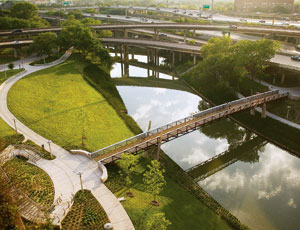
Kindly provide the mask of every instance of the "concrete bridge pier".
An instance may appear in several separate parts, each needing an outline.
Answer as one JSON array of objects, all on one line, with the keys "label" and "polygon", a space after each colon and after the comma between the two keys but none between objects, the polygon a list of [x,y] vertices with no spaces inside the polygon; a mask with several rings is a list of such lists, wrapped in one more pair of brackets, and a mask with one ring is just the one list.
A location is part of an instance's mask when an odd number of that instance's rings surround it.
[{"label": "concrete bridge pier", "polygon": [[15,48],[13,48],[14,53],[14,57],[17,58],[18,56],[17,49]]},{"label": "concrete bridge pier", "polygon": [[250,115],[254,116],[255,114],[255,107],[251,107],[253,108],[250,108]]},{"label": "concrete bridge pier", "polygon": [[194,28],[193,32],[193,36],[195,39],[196,35],[196,30]]},{"label": "concrete bridge pier", "polygon": [[153,36],[154,40],[158,40],[159,34],[159,30],[158,29],[154,29],[154,38]]},{"label": "concrete bridge pier", "polygon": [[128,46],[126,45],[123,46],[124,52],[124,77],[129,77],[129,65],[128,63],[129,59],[128,50]]},{"label": "concrete bridge pier", "polygon": [[186,38],[187,30],[184,30],[184,43],[186,43]]},{"label": "concrete bridge pier", "polygon": [[285,74],[286,73],[282,72],[281,79],[281,83],[282,85],[285,81]]},{"label": "concrete bridge pier", "polygon": [[182,60],[182,53],[180,51],[179,56],[179,62],[183,61]]},{"label": "concrete bridge pier", "polygon": [[124,38],[128,38],[128,30],[126,29],[124,29]]},{"label": "concrete bridge pier", "polygon": [[273,77],[273,85],[275,85],[276,81],[276,77],[274,75]]},{"label": "concrete bridge pier", "polygon": [[197,62],[196,58],[196,55],[194,53],[193,58],[193,64],[196,65],[196,60]]},{"label": "concrete bridge pier", "polygon": [[175,51],[171,51],[172,56],[172,60],[171,67],[174,67],[175,65]]},{"label": "concrete bridge pier", "polygon": [[131,55],[132,55],[131,59],[134,60],[134,54],[135,56],[134,49],[131,49]]},{"label": "concrete bridge pier", "polygon": [[262,107],[262,111],[261,116],[262,118],[266,118],[266,103],[263,103]]},{"label": "concrete bridge pier", "polygon": [[[156,55],[155,54],[156,58],[156,61],[155,66],[157,66],[158,68],[159,64],[159,50],[157,49],[155,49],[156,53],[155,51]],[[158,78],[159,78],[159,71],[156,71],[155,77]]]}]

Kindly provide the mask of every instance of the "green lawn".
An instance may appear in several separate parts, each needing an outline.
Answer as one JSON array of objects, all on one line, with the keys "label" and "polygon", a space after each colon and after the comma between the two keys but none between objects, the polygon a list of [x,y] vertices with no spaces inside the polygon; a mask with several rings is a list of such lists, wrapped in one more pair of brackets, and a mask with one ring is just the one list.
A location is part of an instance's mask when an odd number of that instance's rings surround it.
[{"label": "green lawn", "polygon": [[25,69],[15,69],[11,70],[7,70],[6,72],[6,76],[4,71],[0,72],[0,85],[7,79],[12,76],[24,70]]},{"label": "green lawn", "polygon": [[9,126],[0,118],[0,138],[2,138],[6,136],[11,135],[15,133],[15,131]]},{"label": "green lawn", "polygon": [[[118,116],[116,112],[100,93],[84,80],[81,74],[84,67],[88,64],[77,55],[72,55],[69,60],[57,66],[34,73],[19,81],[13,86],[8,95],[8,106],[12,113],[16,115],[21,121],[41,135],[66,148],[84,148],[88,150],[95,150],[116,142],[127,138],[133,135],[122,119]],[[84,134],[84,147],[81,145],[83,132]]]},{"label": "green lawn", "polygon": [[142,230],[147,229],[146,224],[150,216],[158,212],[164,212],[166,216],[172,223],[168,228],[168,230],[182,230],[199,229],[214,230],[231,229],[224,221],[205,205],[194,197],[194,196],[170,178],[166,177],[167,185],[159,197],[160,207],[155,207],[149,204],[153,197],[151,194],[147,193],[142,180],[143,176],[142,175],[146,168],[146,164],[149,164],[149,159],[142,159],[135,171],[135,174],[133,180],[133,185],[131,190],[135,197],[130,198],[125,195],[127,191],[124,185],[124,178],[119,175],[119,169],[117,166],[113,165],[108,166],[109,174],[109,179],[106,184],[116,195],[118,197],[126,197],[126,201],[121,202],[132,220],[136,230]]},{"label": "green lawn", "polygon": [[0,64],[6,64],[7,62],[7,64],[14,61],[18,60],[20,58],[16,58],[12,56],[6,56],[8,57],[2,56],[0,58]]}]

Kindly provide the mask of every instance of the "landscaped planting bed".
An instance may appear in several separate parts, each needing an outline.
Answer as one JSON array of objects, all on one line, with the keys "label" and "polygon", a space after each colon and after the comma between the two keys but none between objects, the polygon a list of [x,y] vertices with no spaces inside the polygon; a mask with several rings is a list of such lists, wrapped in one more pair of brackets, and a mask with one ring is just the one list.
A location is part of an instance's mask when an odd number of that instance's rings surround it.
[{"label": "landscaped planting bed", "polygon": [[29,163],[22,159],[16,158],[10,160],[4,164],[3,169],[14,185],[29,196],[33,200],[41,205],[45,207],[49,207],[53,204],[54,196],[54,187],[52,181],[48,175],[41,169]]},{"label": "landscaped planting bed", "polygon": [[71,229],[69,230],[99,230],[104,229],[104,224],[109,222],[108,218],[105,212],[99,203],[89,190],[83,190],[76,193],[74,198],[74,202],[70,210],[67,215],[62,222],[62,229],[65,230]]}]

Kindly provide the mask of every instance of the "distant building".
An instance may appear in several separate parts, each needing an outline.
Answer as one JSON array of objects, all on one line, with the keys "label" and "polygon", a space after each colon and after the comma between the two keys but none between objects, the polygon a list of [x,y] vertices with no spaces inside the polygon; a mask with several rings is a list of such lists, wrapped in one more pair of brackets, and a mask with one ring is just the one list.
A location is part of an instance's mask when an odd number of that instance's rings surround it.
[{"label": "distant building", "polygon": [[235,11],[252,11],[256,9],[272,9],[279,6],[283,7],[289,10],[293,10],[294,2],[294,0],[235,0],[234,7],[235,7]]}]

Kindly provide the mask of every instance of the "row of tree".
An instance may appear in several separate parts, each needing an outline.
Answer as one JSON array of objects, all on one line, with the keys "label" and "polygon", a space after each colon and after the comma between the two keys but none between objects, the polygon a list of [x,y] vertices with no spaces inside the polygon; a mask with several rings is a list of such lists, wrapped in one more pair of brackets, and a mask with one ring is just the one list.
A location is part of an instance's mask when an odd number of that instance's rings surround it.
[{"label": "row of tree", "polygon": [[95,63],[101,63],[102,67],[104,65],[110,69],[112,64],[111,57],[110,59],[109,52],[102,45],[100,39],[98,39],[89,26],[86,26],[94,23],[94,19],[87,18],[82,22],[76,19],[72,16],[67,20],[63,23],[63,27],[60,33],[57,35],[51,32],[42,33],[35,37],[31,48],[39,55],[46,55],[50,56],[57,46],[61,50],[66,50],[72,47],[81,53],[83,57],[93,61]]},{"label": "row of tree", "polygon": [[280,44],[276,41],[265,39],[253,41],[249,40],[244,40],[237,42],[233,42],[228,35],[221,38],[213,38],[209,40],[207,44],[203,46],[201,50],[203,57],[203,62],[200,63],[200,68],[199,81],[202,81],[202,84],[214,88],[219,93],[224,95],[228,94],[234,96],[239,89],[239,85],[243,78],[250,75],[252,79],[259,78],[267,66],[267,62],[273,57],[280,48]]},{"label": "row of tree", "polygon": [[[163,174],[165,171],[161,167],[159,160],[152,160],[150,165],[147,166],[148,170],[143,174],[144,178],[143,179],[146,189],[149,193],[153,194],[153,201],[151,201],[151,205],[159,205],[157,197],[163,189],[166,184],[166,181]],[[122,170],[121,174],[124,174],[127,188],[128,188],[128,195],[133,196],[131,191],[132,177],[138,163],[139,156],[128,153],[123,153],[121,158],[118,162],[119,166]],[[147,228],[150,230],[155,230],[159,229],[162,230],[166,230],[168,226],[172,223],[165,218],[165,213],[157,213],[151,217],[147,223]]]},{"label": "row of tree", "polygon": [[47,27],[50,25],[47,21],[43,19],[38,16],[38,10],[37,6],[29,2],[16,2],[18,3],[14,3],[10,10],[0,10],[0,29],[7,29],[26,28],[30,28]]}]

